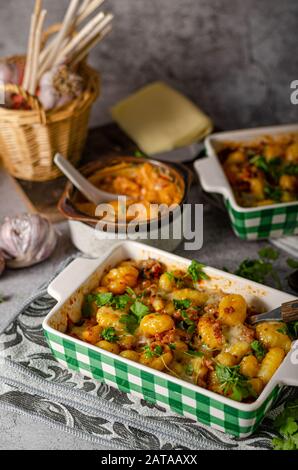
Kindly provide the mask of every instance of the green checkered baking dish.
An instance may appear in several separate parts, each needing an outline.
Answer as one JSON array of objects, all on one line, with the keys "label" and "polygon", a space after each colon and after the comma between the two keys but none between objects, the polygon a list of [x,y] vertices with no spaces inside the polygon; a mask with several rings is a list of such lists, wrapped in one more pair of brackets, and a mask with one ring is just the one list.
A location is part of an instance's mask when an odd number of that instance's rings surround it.
[{"label": "green checkered baking dish", "polygon": [[[68,368],[117,388],[124,392],[137,395],[151,403],[159,404],[174,412],[193,419],[221,431],[240,437],[248,436],[255,430],[279,394],[283,384],[298,385],[298,366],[292,363],[291,358],[296,353],[294,349],[289,353],[283,363],[257,400],[251,404],[239,403],[200,387],[139,364],[86,343],[65,334],[69,317],[74,323],[80,320],[82,302],[85,295],[96,286],[105,270],[128,258],[139,260],[151,258],[157,259],[169,266],[186,269],[190,261],[148,246],[133,242],[124,242],[114,248],[101,259],[91,260],[79,258],[70,264],[50,285],[48,291],[58,302],[43,322],[44,332],[53,354],[61,364]],[[222,289],[227,292],[241,293],[249,304],[260,303],[266,308],[271,309],[284,302],[294,300],[292,296],[221,271],[209,267],[205,270],[212,280],[206,281],[212,287]]]},{"label": "green checkered baking dish", "polygon": [[205,142],[208,157],[204,159],[196,161],[194,165],[200,179],[203,189],[208,192],[217,193],[222,195],[231,220],[232,227],[236,235],[242,239],[247,240],[256,240],[289,236],[298,234],[298,202],[285,203],[249,208],[240,207],[235,199],[233,191],[225,175],[217,156],[217,152],[224,143],[231,141],[243,141],[247,140],[251,141],[258,137],[265,135],[271,135],[275,136],[285,134],[298,133],[298,125],[296,125],[278,126],[261,128],[248,130],[216,133],[208,137]]}]

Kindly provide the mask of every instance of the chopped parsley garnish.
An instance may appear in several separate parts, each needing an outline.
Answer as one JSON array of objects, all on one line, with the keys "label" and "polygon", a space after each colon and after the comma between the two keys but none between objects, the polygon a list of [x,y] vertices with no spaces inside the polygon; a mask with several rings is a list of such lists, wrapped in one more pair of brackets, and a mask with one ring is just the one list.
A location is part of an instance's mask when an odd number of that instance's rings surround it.
[{"label": "chopped parsley garnish", "polygon": [[138,326],[138,321],[134,314],[125,314],[120,317],[120,322],[125,325],[127,332],[131,334],[134,334],[135,331]]},{"label": "chopped parsley garnish", "polygon": [[287,261],[288,266],[292,269],[298,269],[298,260],[295,260],[291,258],[288,258]]},{"label": "chopped parsley garnish", "polygon": [[263,155],[256,155],[249,159],[251,165],[252,164],[257,168],[262,171],[268,176],[276,182],[277,182],[283,171],[282,168],[282,159],[278,157],[271,159],[268,162],[266,159]]},{"label": "chopped parsley garnish", "polygon": [[272,440],[273,448],[276,450],[298,450],[298,401],[297,399],[286,404],[284,410],[275,418],[274,426],[280,434],[280,437],[277,437]]},{"label": "chopped parsley garnish", "polygon": [[298,339],[298,321],[295,321],[287,323],[278,329],[276,330],[280,333],[288,336],[293,340]]},{"label": "chopped parsley garnish", "polygon": [[191,300],[189,299],[181,299],[183,300],[177,299],[173,299],[173,303],[176,310],[180,310],[189,308],[191,305]]},{"label": "chopped parsley garnish", "polygon": [[245,259],[239,266],[235,273],[237,275],[256,282],[262,283],[266,283],[268,277],[270,276],[273,280],[277,288],[281,288],[281,283],[277,273],[271,261],[275,261],[279,257],[279,253],[271,247],[265,247],[259,251],[259,259]]},{"label": "chopped parsley garnish", "polygon": [[190,363],[186,365],[185,368],[185,372],[187,376],[189,376],[193,375],[194,371],[194,369],[193,364]]},{"label": "chopped parsley garnish", "polygon": [[155,346],[154,349],[151,349],[150,345],[145,345],[143,349],[145,356],[148,359],[150,359],[154,357],[159,357],[162,355],[163,351],[162,347],[159,345]]},{"label": "chopped parsley garnish", "polygon": [[113,294],[111,293],[101,293],[99,294],[95,294],[94,296],[94,300],[97,306],[100,307],[107,305],[110,305],[113,298]]},{"label": "chopped parsley garnish", "polygon": [[127,294],[122,294],[124,295],[119,295],[114,297],[113,302],[113,306],[114,304],[116,308],[120,310],[125,310],[125,309],[130,302],[132,302],[132,301],[131,297]]},{"label": "chopped parsley garnish", "polygon": [[136,300],[130,309],[131,311],[135,316],[138,320],[139,323],[145,315],[146,316],[149,312],[149,307],[145,305],[137,300]]},{"label": "chopped parsley garnish", "polygon": [[250,158],[249,162],[255,166],[257,168],[267,173],[269,172],[269,169],[267,161],[265,157],[261,155],[255,155],[251,158]]},{"label": "chopped parsley garnish", "polygon": [[240,366],[227,367],[227,366],[217,364],[215,369],[217,378],[220,384],[220,386],[224,394],[235,400],[239,402],[248,397],[252,395],[252,390],[250,386],[247,378],[240,373]]},{"label": "chopped parsley garnish", "polygon": [[279,254],[277,250],[276,250],[271,247],[265,247],[263,248],[258,251],[260,257],[264,259],[276,261],[279,257]]},{"label": "chopped parsley garnish", "polygon": [[[182,319],[183,317],[183,322],[180,322],[180,324],[181,328],[185,330],[186,328],[187,333],[192,334],[195,332],[196,326],[195,322],[189,318],[189,316],[186,311],[182,310],[181,313]],[[186,327],[184,326],[185,324],[186,326]]]},{"label": "chopped parsley garnish", "polygon": [[284,174],[292,176],[298,176],[298,164],[289,164],[284,167],[283,172]]},{"label": "chopped parsley garnish", "polygon": [[261,361],[264,357],[266,354],[266,350],[263,346],[258,340],[254,340],[251,344],[251,349],[253,350],[256,357],[258,361]]},{"label": "chopped parsley garnish", "polygon": [[174,275],[172,272],[165,272],[165,273],[170,281],[175,283],[177,286],[178,287],[182,286],[183,284],[183,279]]},{"label": "chopped parsley garnish", "polygon": [[281,200],[282,195],[282,191],[280,188],[267,184],[264,189],[264,194],[270,199],[271,199],[276,202],[280,202]]},{"label": "chopped parsley garnish", "polygon": [[118,337],[116,331],[113,327],[107,327],[102,331],[101,335],[105,341],[112,342],[112,343],[117,341],[118,339]]},{"label": "chopped parsley garnish", "polygon": [[203,271],[204,265],[193,259],[190,265],[187,270],[187,273],[190,275],[194,282],[196,282],[200,280],[208,280],[209,278],[209,276]]},{"label": "chopped parsley garnish", "polygon": [[133,289],[129,287],[126,287],[126,290],[127,294],[128,294],[133,297],[134,297],[135,299],[136,295]]},{"label": "chopped parsley garnish", "polygon": [[169,343],[169,346],[171,350],[175,350],[176,349],[176,345],[173,343]]},{"label": "chopped parsley garnish", "polygon": [[190,356],[197,357],[204,357],[204,354],[203,353],[199,351],[190,350],[184,353],[188,355]]}]

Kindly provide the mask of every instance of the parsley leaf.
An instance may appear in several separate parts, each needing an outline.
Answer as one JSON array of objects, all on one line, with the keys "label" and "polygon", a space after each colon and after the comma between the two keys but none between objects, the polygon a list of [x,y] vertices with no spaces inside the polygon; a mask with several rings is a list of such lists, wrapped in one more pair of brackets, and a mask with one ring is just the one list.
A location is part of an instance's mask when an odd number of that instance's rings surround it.
[{"label": "parsley leaf", "polygon": [[[185,310],[181,310],[181,315],[183,319],[182,325],[180,324],[182,328],[183,329],[187,329],[187,333],[192,334],[195,332],[196,326],[195,322],[190,319],[189,316]],[[187,327],[187,328],[184,327],[184,323]]]},{"label": "parsley leaf", "polygon": [[258,361],[260,361],[264,358],[266,354],[266,350],[263,346],[258,340],[254,340],[251,344],[251,349],[253,350]]},{"label": "parsley leaf", "polygon": [[113,306],[114,304],[116,308],[120,310],[125,310],[125,309],[130,302],[132,301],[131,297],[127,294],[122,294],[124,295],[119,295],[114,297],[113,302]]},{"label": "parsley leaf", "polygon": [[113,294],[111,293],[102,293],[98,294],[94,294],[93,296],[93,299],[98,307],[100,307],[111,304],[113,298]]},{"label": "parsley leaf", "polygon": [[251,158],[250,158],[249,162],[255,166],[266,173],[270,172],[269,171],[269,169],[267,161],[265,157],[261,155],[256,155]]},{"label": "parsley leaf", "polygon": [[208,280],[209,278],[209,276],[203,271],[204,265],[193,259],[190,265],[187,270],[187,273],[190,275],[194,282],[196,282],[200,280]]},{"label": "parsley leaf", "polygon": [[281,288],[281,283],[278,274],[274,268],[272,261],[274,261],[279,257],[279,253],[275,250],[270,247],[263,247],[259,252],[260,259],[246,259],[240,263],[239,267],[235,272],[236,275],[249,279],[253,281],[265,284],[269,275],[274,282],[277,288]]},{"label": "parsley leaf", "polygon": [[204,357],[204,354],[202,352],[198,351],[188,350],[190,351],[186,351],[185,354],[190,356],[197,357]]},{"label": "parsley leaf", "polygon": [[276,450],[298,450],[298,400],[296,400],[289,402],[285,405],[284,409],[276,418],[274,423],[274,427],[279,431],[280,437],[275,438],[272,440],[273,448]]},{"label": "parsley leaf", "polygon": [[278,259],[279,257],[279,252],[271,247],[268,246],[261,249],[260,249],[258,253],[261,258],[274,261]]},{"label": "parsley leaf", "polygon": [[126,287],[126,290],[127,294],[128,294],[133,297],[134,297],[135,299],[136,295],[133,289],[129,287]]},{"label": "parsley leaf", "polygon": [[252,390],[248,382],[248,379],[240,373],[240,366],[229,367],[217,364],[215,369],[217,378],[219,382],[224,394],[237,401],[241,401],[246,398],[252,395]]},{"label": "parsley leaf", "polygon": [[134,314],[125,314],[120,317],[120,322],[123,324],[125,324],[127,332],[131,334],[133,334],[138,326],[138,321]]},{"label": "parsley leaf", "polygon": [[142,318],[148,314],[149,314],[149,310],[148,306],[145,305],[137,300],[136,300],[130,309],[133,314],[134,314],[138,321],[139,323],[142,319]]},{"label": "parsley leaf", "polygon": [[289,163],[291,164],[286,165],[283,170],[283,173],[287,175],[294,176],[298,176],[298,164],[293,163],[295,164]]},{"label": "parsley leaf", "polygon": [[282,195],[282,191],[280,188],[267,184],[264,189],[264,193],[268,198],[274,200],[272,201],[280,202],[281,200]]},{"label": "parsley leaf", "polygon": [[154,357],[159,357],[162,355],[163,351],[162,347],[159,345],[155,346],[154,349],[151,349],[150,344],[149,346],[148,344],[144,346],[143,350],[147,359],[150,359]]},{"label": "parsley leaf", "polygon": [[280,327],[277,331],[282,334],[287,335],[293,340],[298,339],[298,321],[295,321],[287,323],[282,327]]},{"label": "parsley leaf", "polygon": [[288,258],[287,261],[288,266],[293,269],[298,269],[298,260],[295,260],[291,258]]},{"label": "parsley leaf", "polygon": [[191,300],[189,299],[181,299],[183,300],[177,299],[173,299],[173,303],[176,310],[186,309],[190,307],[191,305]]},{"label": "parsley leaf", "polygon": [[186,375],[190,376],[193,375],[194,371],[194,367],[193,364],[190,363],[185,366],[185,371]]},{"label": "parsley leaf", "polygon": [[117,341],[118,339],[118,335],[117,337],[116,330],[112,327],[107,327],[102,331],[101,335],[105,341],[112,342],[112,343]]}]

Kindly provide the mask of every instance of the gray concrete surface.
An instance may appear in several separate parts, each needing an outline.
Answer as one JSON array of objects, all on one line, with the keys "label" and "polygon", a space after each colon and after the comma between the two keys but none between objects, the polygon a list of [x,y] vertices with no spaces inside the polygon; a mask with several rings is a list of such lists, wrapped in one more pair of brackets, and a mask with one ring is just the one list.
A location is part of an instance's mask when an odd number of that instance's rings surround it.
[{"label": "gray concrete surface", "polygon": [[[102,97],[94,108],[92,124],[98,124],[109,120],[109,108],[117,101],[142,86],[156,79],[164,79],[186,94],[211,115],[217,126],[228,129],[297,121],[297,108],[290,103],[290,82],[297,78],[297,38],[298,0],[211,0],[106,0],[105,9],[115,12],[114,30],[111,36],[91,54],[91,63],[102,73],[103,81]],[[29,21],[33,0],[0,1],[0,56],[25,51]],[[59,21],[69,0],[44,0],[44,5],[48,8],[50,21]]]}]

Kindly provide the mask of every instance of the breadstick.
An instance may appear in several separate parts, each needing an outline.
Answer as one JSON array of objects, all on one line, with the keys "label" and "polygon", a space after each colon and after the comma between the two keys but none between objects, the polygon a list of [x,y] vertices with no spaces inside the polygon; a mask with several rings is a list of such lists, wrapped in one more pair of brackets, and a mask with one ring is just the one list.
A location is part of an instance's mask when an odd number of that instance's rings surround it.
[{"label": "breadstick", "polygon": [[61,63],[62,60],[66,57],[70,56],[75,50],[75,49],[82,40],[91,32],[92,32],[99,22],[101,22],[105,17],[104,13],[101,12],[93,18],[77,35],[73,37],[65,48],[58,55],[54,63],[54,65]]},{"label": "breadstick", "polygon": [[28,90],[31,72],[33,56],[33,51],[35,38],[35,34],[38,21],[40,15],[41,7],[41,0],[36,0],[33,14],[31,16],[31,21],[29,37],[27,53],[25,69],[23,83],[23,87],[27,92]]},{"label": "breadstick", "polygon": [[43,73],[54,65],[55,59],[58,53],[65,38],[69,33],[73,26],[76,16],[77,11],[79,6],[79,0],[71,0],[69,7],[65,15],[61,30],[60,30],[55,39],[52,47],[49,53],[44,62],[40,68],[38,76],[40,77]]},{"label": "breadstick", "polygon": [[97,26],[87,34],[73,50],[72,53],[68,56],[70,61],[72,60],[71,56],[78,53],[85,48],[86,45],[88,44],[105,29],[106,26],[111,22],[112,18],[110,15],[106,15],[101,22],[99,22]]},{"label": "breadstick", "polygon": [[91,43],[92,43],[95,38],[100,36],[100,35],[111,22],[113,18],[114,17],[110,14],[109,14],[105,16],[105,17],[97,26],[96,28],[89,32],[89,34],[84,37],[84,38],[72,52],[68,57],[69,62],[72,62],[73,58],[74,58]]},{"label": "breadstick", "polygon": [[103,40],[112,30],[112,25],[108,25],[101,33],[96,36],[86,45],[84,49],[82,49],[72,60],[70,65],[74,66],[78,64],[85,59],[92,48]]},{"label": "breadstick", "polygon": [[93,0],[89,5],[90,0],[85,0],[80,10],[78,15],[76,24],[79,25],[98,8],[103,4],[105,0]]},{"label": "breadstick", "polygon": [[[77,27],[89,16],[99,7],[103,4],[105,0],[84,0],[83,4],[82,5],[77,14],[77,17],[74,23],[73,28],[74,29]],[[55,43],[55,38],[50,44],[46,45],[41,53],[40,58],[40,66],[43,67],[45,61],[47,56],[49,55],[53,48]],[[66,44],[62,44],[62,48],[64,48]]]},{"label": "breadstick", "polygon": [[30,94],[34,95],[36,91],[37,83],[38,67],[39,61],[39,57],[41,46],[42,32],[45,19],[47,12],[46,10],[43,10],[40,15],[37,25],[35,36],[34,46],[33,50],[32,59],[31,76],[29,80],[29,85],[28,90]]}]

